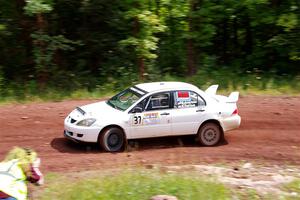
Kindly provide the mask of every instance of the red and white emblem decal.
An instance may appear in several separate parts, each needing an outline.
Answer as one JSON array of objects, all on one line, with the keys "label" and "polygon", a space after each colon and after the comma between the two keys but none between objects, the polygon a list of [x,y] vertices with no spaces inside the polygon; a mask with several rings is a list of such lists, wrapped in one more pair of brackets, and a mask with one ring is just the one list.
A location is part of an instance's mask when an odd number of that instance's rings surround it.
[{"label": "red and white emblem decal", "polygon": [[187,91],[178,91],[177,94],[178,98],[189,98],[190,96],[189,97],[189,92]]}]

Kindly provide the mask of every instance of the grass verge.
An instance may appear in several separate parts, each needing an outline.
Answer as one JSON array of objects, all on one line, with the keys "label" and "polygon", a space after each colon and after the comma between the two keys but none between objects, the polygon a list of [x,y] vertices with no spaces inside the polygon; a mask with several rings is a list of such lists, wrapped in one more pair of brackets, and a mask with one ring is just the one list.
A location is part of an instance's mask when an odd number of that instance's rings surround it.
[{"label": "grass verge", "polygon": [[76,173],[62,175],[58,173],[48,173],[46,177],[46,186],[33,194],[34,199],[48,200],[49,199],[60,199],[69,200],[73,199],[92,200],[96,199],[99,200],[149,200],[152,196],[160,194],[171,195],[175,196],[180,200],[200,200],[204,199],[219,200],[235,199],[242,200],[246,200],[250,199],[257,200],[263,199],[270,200],[274,199],[291,200],[299,199],[300,189],[300,179],[296,179],[288,184],[284,184],[280,186],[281,193],[270,193],[270,191],[258,192],[255,188],[251,188],[244,187],[238,188],[232,185],[225,185],[217,181],[217,177],[209,175],[204,175],[195,171],[191,171],[163,172],[156,168],[152,169],[145,169],[137,167],[137,168],[99,171],[84,171]]},{"label": "grass verge", "polygon": [[[226,95],[233,91],[239,91],[243,95],[290,95],[294,96],[300,94],[300,76],[273,76],[266,74],[259,74],[253,72],[249,74],[237,74],[229,71],[199,71],[197,75],[190,77],[176,77],[168,75],[165,75],[161,77],[145,81],[145,82],[162,81],[181,81],[191,83],[204,90],[209,86],[213,84],[219,84],[219,88],[218,93]],[[67,87],[59,86],[61,87],[46,87],[41,90],[35,82],[26,83],[18,85],[14,84],[8,84],[4,87],[0,88],[0,104],[12,103],[16,102],[20,103],[46,101],[60,101],[66,99],[92,99],[111,96],[116,93],[130,86],[138,83],[139,82],[127,80],[125,82],[123,79],[112,81],[105,83],[101,83],[91,86],[90,85],[88,90],[83,84],[76,87],[64,85]]]},{"label": "grass verge", "polygon": [[163,174],[159,172],[150,170],[126,170],[124,171],[111,174],[101,175],[99,172],[95,173],[91,176],[81,175],[77,175],[77,177],[63,177],[53,174],[46,176],[47,186],[39,195],[38,199],[46,200],[55,199],[74,200],[72,199],[92,200],[96,199],[99,200],[148,200],[152,196],[159,194],[165,194],[177,196],[180,200],[223,199],[230,199],[230,191],[223,185],[214,181],[213,179],[196,176],[193,174]]},{"label": "grass verge", "polygon": [[297,179],[295,180],[290,183],[286,184],[283,188],[283,190],[284,190],[292,195],[289,196],[285,198],[287,199],[285,200],[297,200],[295,199],[299,200],[300,190],[300,179]]}]

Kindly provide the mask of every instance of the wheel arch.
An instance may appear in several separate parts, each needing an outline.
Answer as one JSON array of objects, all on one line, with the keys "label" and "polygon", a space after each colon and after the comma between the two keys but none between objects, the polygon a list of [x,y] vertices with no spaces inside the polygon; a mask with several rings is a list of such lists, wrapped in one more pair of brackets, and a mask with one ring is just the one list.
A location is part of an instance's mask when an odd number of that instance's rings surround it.
[{"label": "wheel arch", "polygon": [[108,125],[102,128],[99,133],[98,137],[97,142],[99,142],[100,137],[104,132],[105,131],[110,128],[119,128],[123,133],[124,138],[127,142],[127,136],[125,131],[124,128],[123,128],[120,126],[116,124],[111,124],[109,125]]},{"label": "wheel arch", "polygon": [[222,125],[219,120],[215,119],[209,119],[204,121],[203,121],[199,127],[197,133],[198,133],[203,126],[208,123],[213,123],[218,125],[223,135],[224,135],[224,131]]}]

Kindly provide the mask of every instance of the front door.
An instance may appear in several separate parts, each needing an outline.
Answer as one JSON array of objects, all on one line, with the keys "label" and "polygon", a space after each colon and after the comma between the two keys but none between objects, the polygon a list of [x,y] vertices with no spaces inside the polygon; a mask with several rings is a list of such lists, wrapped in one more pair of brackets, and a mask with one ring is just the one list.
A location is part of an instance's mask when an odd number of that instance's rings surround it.
[{"label": "front door", "polygon": [[162,136],[171,135],[171,92],[164,92],[162,93],[158,93],[151,96],[150,97],[146,104],[143,112],[139,113],[132,113],[130,117],[131,135],[132,138],[140,138],[157,137]]}]

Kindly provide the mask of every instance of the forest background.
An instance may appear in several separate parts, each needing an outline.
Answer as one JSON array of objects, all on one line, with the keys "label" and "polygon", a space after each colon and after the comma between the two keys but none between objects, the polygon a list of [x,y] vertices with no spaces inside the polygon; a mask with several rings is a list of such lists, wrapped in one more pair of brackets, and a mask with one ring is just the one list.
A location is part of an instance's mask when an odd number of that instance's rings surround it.
[{"label": "forest background", "polygon": [[43,99],[80,98],[90,96],[102,96],[139,82],[170,80],[185,81],[193,83],[203,89],[211,84],[219,84],[225,90],[237,89],[243,92],[283,93],[287,94],[300,92],[300,0],[227,0],[223,1],[213,0],[25,0],[0,0],[0,101]]}]

